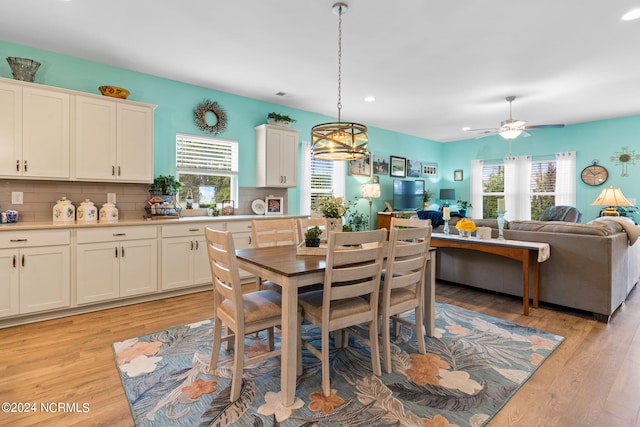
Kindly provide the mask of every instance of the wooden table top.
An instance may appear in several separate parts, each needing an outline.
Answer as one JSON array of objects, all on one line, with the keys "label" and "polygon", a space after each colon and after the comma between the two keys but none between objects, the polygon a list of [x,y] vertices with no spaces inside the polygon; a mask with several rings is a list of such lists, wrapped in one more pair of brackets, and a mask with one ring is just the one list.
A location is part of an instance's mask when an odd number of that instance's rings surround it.
[{"label": "wooden table top", "polygon": [[287,276],[295,276],[315,272],[324,272],[326,265],[326,261],[325,256],[309,255],[297,255],[296,245],[281,246],[258,248],[240,249],[236,250],[236,256],[245,261],[262,267],[275,273]]}]

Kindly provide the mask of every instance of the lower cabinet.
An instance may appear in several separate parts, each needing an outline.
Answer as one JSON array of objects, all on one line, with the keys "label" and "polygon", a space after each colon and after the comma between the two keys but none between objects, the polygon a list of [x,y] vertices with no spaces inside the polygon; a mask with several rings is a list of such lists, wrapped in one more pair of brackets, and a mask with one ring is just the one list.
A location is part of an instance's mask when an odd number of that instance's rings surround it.
[{"label": "lower cabinet", "polygon": [[208,260],[208,256],[204,234],[204,228],[208,227],[218,230],[223,230],[225,224],[217,222],[215,223],[206,223],[171,225],[162,226],[162,234],[161,289],[165,290],[182,288],[202,284],[211,283],[211,272]]},{"label": "lower cabinet", "polygon": [[77,304],[93,303],[113,299],[144,294],[157,291],[158,258],[157,241],[157,227],[129,227],[82,230],[77,230],[77,275],[76,300]]},{"label": "lower cabinet", "polygon": [[0,236],[0,317],[31,313],[62,308],[70,306],[70,231],[26,231],[24,232],[3,232]]}]

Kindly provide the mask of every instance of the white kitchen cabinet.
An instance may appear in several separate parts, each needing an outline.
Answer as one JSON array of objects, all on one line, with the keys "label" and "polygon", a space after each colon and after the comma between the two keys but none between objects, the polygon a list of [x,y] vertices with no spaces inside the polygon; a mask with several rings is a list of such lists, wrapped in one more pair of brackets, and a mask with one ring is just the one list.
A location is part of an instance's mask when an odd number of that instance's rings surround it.
[{"label": "white kitchen cabinet", "polygon": [[70,179],[70,95],[59,91],[44,89],[12,83],[0,82],[0,176],[57,179]]},{"label": "white kitchen cabinet", "polygon": [[299,131],[284,127],[264,124],[256,127],[256,187],[273,187],[292,188],[297,186],[297,177],[298,139]]},{"label": "white kitchen cabinet", "polygon": [[208,256],[204,234],[204,228],[208,227],[218,230],[223,230],[224,223],[216,222],[214,223],[204,223],[173,225],[162,226],[162,246],[161,289],[165,290],[182,288],[202,284],[211,283],[211,272],[208,260]]},{"label": "white kitchen cabinet", "polygon": [[153,112],[155,107],[151,105],[77,95],[75,99],[74,147],[75,177],[79,180],[88,180],[134,182],[153,182]]},{"label": "white kitchen cabinet", "polygon": [[0,233],[0,317],[38,312],[62,308],[70,306],[70,231],[13,231]]},{"label": "white kitchen cabinet", "polygon": [[[231,221],[226,223],[226,230],[232,233],[235,249],[244,249],[252,247],[252,221]],[[246,282],[254,279],[255,277],[250,273],[240,269],[239,273],[241,281]]]},{"label": "white kitchen cabinet", "polygon": [[157,240],[157,227],[113,227],[81,230],[77,230],[76,297],[77,304],[93,303],[113,299],[156,292],[157,288],[158,261]]}]

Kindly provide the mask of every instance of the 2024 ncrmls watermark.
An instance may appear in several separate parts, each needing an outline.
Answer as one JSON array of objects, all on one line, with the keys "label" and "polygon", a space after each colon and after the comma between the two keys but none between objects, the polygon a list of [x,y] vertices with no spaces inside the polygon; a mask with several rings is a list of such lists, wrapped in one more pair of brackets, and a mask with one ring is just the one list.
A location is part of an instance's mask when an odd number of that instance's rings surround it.
[{"label": "2024 ncrmls watermark", "polygon": [[27,413],[31,412],[35,413],[39,412],[48,413],[86,413],[90,412],[90,404],[86,402],[10,402],[3,402],[1,406],[3,413]]}]

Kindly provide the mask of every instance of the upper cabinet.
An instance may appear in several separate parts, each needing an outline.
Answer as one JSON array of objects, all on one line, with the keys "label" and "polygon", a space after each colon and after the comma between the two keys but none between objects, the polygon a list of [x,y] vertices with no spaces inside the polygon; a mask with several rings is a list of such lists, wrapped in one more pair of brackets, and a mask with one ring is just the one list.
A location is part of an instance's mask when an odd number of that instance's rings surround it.
[{"label": "upper cabinet", "polygon": [[154,106],[137,103],[126,103],[113,100],[82,96],[75,96],[75,136],[74,145],[76,178],[79,180],[135,182],[153,182],[153,114]]},{"label": "upper cabinet", "polygon": [[153,181],[153,117],[155,106],[147,104],[8,79],[0,78],[0,178],[16,178],[134,182],[146,183]]},{"label": "upper cabinet", "polygon": [[0,82],[0,176],[13,178],[24,177],[42,179],[70,179],[70,95],[62,92],[8,83]]},{"label": "upper cabinet", "polygon": [[256,126],[256,187],[281,187],[288,188],[297,186],[297,177],[298,139],[299,131],[279,126],[269,125],[264,125]]}]

